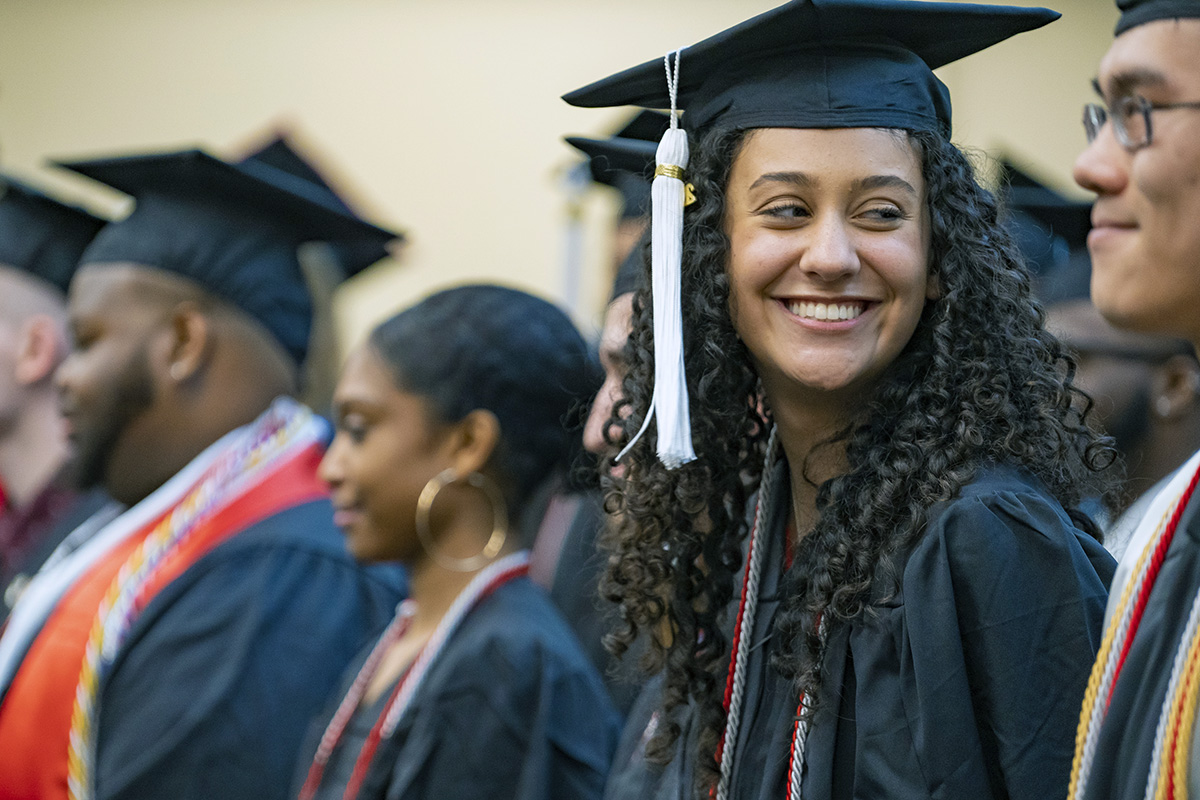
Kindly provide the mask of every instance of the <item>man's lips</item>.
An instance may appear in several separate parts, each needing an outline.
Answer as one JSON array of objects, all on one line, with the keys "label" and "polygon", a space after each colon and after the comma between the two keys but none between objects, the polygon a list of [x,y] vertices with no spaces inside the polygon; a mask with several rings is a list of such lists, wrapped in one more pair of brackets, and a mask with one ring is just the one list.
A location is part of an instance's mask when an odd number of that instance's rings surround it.
[{"label": "man's lips", "polygon": [[1089,247],[1101,247],[1107,242],[1124,236],[1138,230],[1137,224],[1126,220],[1112,218],[1101,218],[1094,221],[1092,229],[1088,234],[1087,240]]}]

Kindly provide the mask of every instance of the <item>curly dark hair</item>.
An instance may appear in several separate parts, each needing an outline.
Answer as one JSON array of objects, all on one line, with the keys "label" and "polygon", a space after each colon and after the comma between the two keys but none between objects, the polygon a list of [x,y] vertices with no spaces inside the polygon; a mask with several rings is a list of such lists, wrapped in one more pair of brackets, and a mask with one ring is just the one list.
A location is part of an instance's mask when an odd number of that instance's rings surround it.
[{"label": "curly dark hair", "polygon": [[511,509],[521,511],[536,488],[549,477],[567,472],[581,449],[581,414],[597,385],[596,367],[584,340],[567,315],[553,304],[518,290],[492,285],[466,285],[438,292],[380,324],[371,334],[368,343],[389,368],[397,387],[426,398],[444,422],[457,422],[475,409],[486,409],[497,415],[501,439],[489,463]]},{"label": "curly dark hair", "polygon": [[[900,555],[920,537],[931,505],[954,497],[983,464],[1003,462],[1023,467],[1041,479],[1069,510],[1086,497],[1109,496],[1115,449],[1086,424],[1092,401],[1072,385],[1076,365],[1045,327],[1018,249],[1000,224],[997,200],[978,184],[968,157],[939,133],[894,131],[911,144],[921,161],[931,225],[931,267],[940,295],[927,303],[913,337],[875,386],[857,418],[829,441],[845,447],[850,470],[818,486],[816,526],[799,543],[775,624],[779,645],[772,665],[817,703],[820,699],[822,648],[811,621],[820,612],[832,623],[867,616],[898,575]],[[746,504],[761,475],[770,415],[748,352],[736,332],[729,313],[728,240],[724,230],[725,187],[747,131],[717,131],[693,143],[690,176],[700,199],[685,215],[682,285],[685,353],[696,461],[670,471],[656,461],[653,428],[627,454],[622,477],[607,476],[607,508],[616,521],[605,542],[612,554],[602,590],[621,607],[621,623],[607,642],[620,655],[643,633],[650,642],[641,663],[646,670],[665,670],[663,719],[647,753],[668,761],[680,730],[678,715],[689,702],[697,709],[697,780],[702,786],[715,778],[715,750],[725,722],[720,693],[729,644],[722,630],[734,596],[747,529]],[[613,410],[624,441],[641,425],[653,388],[652,324],[648,290],[635,294],[633,325],[626,351],[625,401]],[[1085,515],[1071,512],[1080,525],[1099,535]]]}]

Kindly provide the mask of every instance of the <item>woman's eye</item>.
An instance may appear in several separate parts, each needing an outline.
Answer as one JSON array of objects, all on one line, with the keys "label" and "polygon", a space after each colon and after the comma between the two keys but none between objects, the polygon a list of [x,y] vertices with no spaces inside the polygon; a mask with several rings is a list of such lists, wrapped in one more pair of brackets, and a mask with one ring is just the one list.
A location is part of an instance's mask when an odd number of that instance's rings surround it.
[{"label": "woman's eye", "polygon": [[793,203],[782,203],[773,205],[767,207],[763,213],[768,216],[780,219],[798,219],[810,216],[807,208],[799,204]]},{"label": "woman's eye", "polygon": [[867,219],[879,222],[894,222],[907,219],[908,215],[901,209],[892,205],[886,205],[869,208],[863,214]]},{"label": "woman's eye", "polygon": [[345,434],[353,443],[360,444],[365,440],[368,430],[366,425],[359,419],[346,417],[340,420],[338,424],[338,431]]}]

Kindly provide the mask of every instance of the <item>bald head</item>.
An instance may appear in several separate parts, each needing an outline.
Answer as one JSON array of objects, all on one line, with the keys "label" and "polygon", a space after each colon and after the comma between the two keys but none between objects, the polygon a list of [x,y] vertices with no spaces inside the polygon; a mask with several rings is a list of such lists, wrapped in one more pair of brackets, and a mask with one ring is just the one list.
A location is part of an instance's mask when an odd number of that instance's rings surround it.
[{"label": "bald head", "polygon": [[0,263],[0,479],[14,504],[20,506],[32,499],[60,467],[64,456],[65,442],[52,377],[67,352],[65,299],[57,288],[21,270]]},{"label": "bald head", "polygon": [[65,328],[66,312],[66,299],[58,288],[22,270],[0,263],[0,321],[16,328],[32,317],[43,315],[53,320]]}]

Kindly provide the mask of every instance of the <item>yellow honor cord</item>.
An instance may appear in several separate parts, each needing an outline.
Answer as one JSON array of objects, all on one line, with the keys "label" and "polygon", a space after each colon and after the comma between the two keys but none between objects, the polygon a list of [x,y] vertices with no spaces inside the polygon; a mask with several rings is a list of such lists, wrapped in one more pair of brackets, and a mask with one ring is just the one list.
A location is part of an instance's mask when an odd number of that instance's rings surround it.
[{"label": "yellow honor cord", "polygon": [[[1144,549],[1123,589],[1122,594],[1102,641],[1086,690],[1077,733],[1076,744],[1069,785],[1068,798],[1072,800],[1076,797],[1087,739],[1096,703],[1100,701],[1099,695],[1104,674],[1112,653],[1116,636],[1125,612],[1132,601],[1133,588],[1159,538],[1156,534]],[[1159,534],[1167,517],[1168,511],[1159,523]]]},{"label": "yellow honor cord", "polygon": [[[1173,754],[1169,745],[1164,748],[1164,762],[1172,759],[1171,780],[1174,797],[1178,800],[1184,800],[1188,797],[1187,784],[1187,768],[1191,748],[1193,727],[1198,693],[1200,689],[1200,637],[1194,637],[1189,648],[1185,678],[1182,694],[1174,700],[1167,733],[1168,742],[1174,742]],[[1160,772],[1159,793],[1165,797],[1165,777],[1168,771],[1164,769]]]}]

